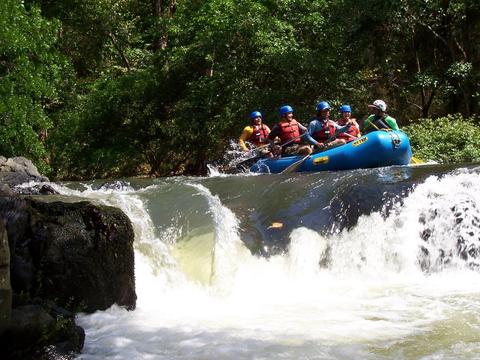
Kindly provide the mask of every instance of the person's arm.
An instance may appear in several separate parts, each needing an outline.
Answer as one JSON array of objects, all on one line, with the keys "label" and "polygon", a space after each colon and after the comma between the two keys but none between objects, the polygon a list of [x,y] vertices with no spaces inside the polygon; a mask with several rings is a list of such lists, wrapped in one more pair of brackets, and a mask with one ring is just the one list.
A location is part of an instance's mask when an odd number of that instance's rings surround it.
[{"label": "person's arm", "polygon": [[263,124],[267,137],[268,139],[268,135],[269,135],[271,131],[269,127],[267,125]]},{"label": "person's arm", "polygon": [[361,136],[360,127],[358,123],[355,118],[350,118],[352,126],[357,130],[357,136],[355,137],[359,137]]},{"label": "person's arm", "polygon": [[346,125],[342,126],[334,122],[332,122],[335,128],[335,136],[338,136],[339,134],[347,132],[353,124],[347,123]]},{"label": "person's arm", "polygon": [[359,131],[360,129],[360,127],[358,123],[355,118],[353,118],[351,119],[353,126],[355,126]]},{"label": "person's arm", "polygon": [[268,135],[268,141],[273,145],[275,138],[279,135],[280,131],[279,126],[276,124],[275,124]]},{"label": "person's arm", "polygon": [[361,130],[362,132],[367,133],[376,129],[373,129],[371,122],[373,121],[374,115],[370,115],[364,122],[363,127]]},{"label": "person's arm", "polygon": [[392,130],[399,130],[398,124],[394,118],[390,116],[386,116],[385,120],[386,122]]},{"label": "person's arm", "polygon": [[249,150],[245,143],[250,137],[253,131],[254,130],[250,127],[249,126],[245,127],[239,139],[239,144],[242,149],[242,150],[246,151],[250,151]]},{"label": "person's arm", "polygon": [[317,125],[316,127],[316,121],[311,121],[305,134],[303,137],[309,144],[317,146],[320,144],[311,136],[316,132]]}]

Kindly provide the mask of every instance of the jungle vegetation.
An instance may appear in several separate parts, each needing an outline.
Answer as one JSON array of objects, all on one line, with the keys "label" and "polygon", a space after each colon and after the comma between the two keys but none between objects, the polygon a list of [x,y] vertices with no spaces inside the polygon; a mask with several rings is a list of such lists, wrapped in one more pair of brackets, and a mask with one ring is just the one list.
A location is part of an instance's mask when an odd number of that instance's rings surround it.
[{"label": "jungle vegetation", "polygon": [[290,103],[299,122],[307,123],[314,114],[315,103],[326,99],[336,106],[349,102],[357,119],[363,119],[368,113],[367,104],[380,97],[389,104],[389,112],[411,134],[415,152],[427,159],[447,162],[480,160],[478,141],[463,141],[479,134],[480,90],[480,1],[474,0],[156,0],[2,0],[0,7],[0,156],[28,156],[47,175],[54,179],[77,179],[149,175],[203,174],[206,162],[222,157],[231,139],[236,139],[248,121],[248,114],[254,110],[262,111],[266,124],[273,125],[278,119],[277,108]]}]

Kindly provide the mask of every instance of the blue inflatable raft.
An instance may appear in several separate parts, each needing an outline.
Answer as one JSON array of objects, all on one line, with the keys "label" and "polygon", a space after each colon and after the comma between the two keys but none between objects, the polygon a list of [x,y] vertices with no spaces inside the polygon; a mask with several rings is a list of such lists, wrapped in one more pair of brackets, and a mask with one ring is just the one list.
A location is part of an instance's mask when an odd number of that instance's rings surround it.
[{"label": "blue inflatable raft", "polygon": [[[294,169],[295,172],[339,170],[347,170],[352,169],[381,167],[395,165],[405,165],[409,164],[412,157],[412,152],[408,136],[401,131],[374,131],[344,145],[310,155],[309,157],[299,156],[293,156],[274,159],[259,159],[250,169],[250,171],[261,173],[280,173],[289,167]],[[298,163],[298,167],[292,164]]]}]

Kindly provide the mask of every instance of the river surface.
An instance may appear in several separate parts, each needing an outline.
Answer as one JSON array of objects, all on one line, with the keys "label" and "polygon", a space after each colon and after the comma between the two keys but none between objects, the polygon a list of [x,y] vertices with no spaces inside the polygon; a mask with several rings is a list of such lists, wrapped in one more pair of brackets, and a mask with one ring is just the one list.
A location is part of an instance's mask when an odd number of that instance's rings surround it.
[{"label": "river surface", "polygon": [[137,309],[130,312],[116,306],[89,315],[80,314],[77,321],[86,330],[86,342],[80,359],[453,359],[480,359],[480,353],[480,186],[478,165],[456,166],[425,165],[323,173],[283,175],[213,175],[201,178],[180,177],[149,180],[127,179],[120,181],[56,184],[63,194],[85,198],[121,208],[132,221],[135,231]]}]

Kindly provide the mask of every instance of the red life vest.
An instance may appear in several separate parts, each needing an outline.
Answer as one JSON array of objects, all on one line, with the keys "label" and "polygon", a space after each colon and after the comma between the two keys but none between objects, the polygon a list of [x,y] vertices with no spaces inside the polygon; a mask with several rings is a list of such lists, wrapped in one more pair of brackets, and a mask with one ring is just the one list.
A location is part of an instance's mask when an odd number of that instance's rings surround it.
[{"label": "red life vest", "polygon": [[292,139],[296,139],[291,142],[291,144],[295,143],[297,144],[301,142],[300,135],[300,129],[298,123],[294,118],[291,122],[284,121],[277,124],[279,128],[280,132],[279,136],[281,141],[281,144],[285,144],[287,142]]},{"label": "red life vest", "polygon": [[312,136],[317,142],[322,143],[323,143],[329,139],[330,139],[334,138],[335,134],[335,127],[332,121],[328,119],[326,126],[323,127],[323,129],[312,134]]},{"label": "red life vest", "polygon": [[[346,135],[345,133],[341,133],[336,137],[339,139],[343,139],[347,142],[353,141],[354,139],[359,137],[360,133],[360,132],[357,126],[353,125],[345,132],[351,135],[355,137],[355,138],[351,138],[353,137]],[[345,119],[340,119],[336,122],[341,126],[343,126],[347,123],[343,120]],[[356,119],[353,118],[351,119],[356,121]]]},{"label": "red life vest", "polygon": [[264,124],[259,125],[261,126],[252,125],[253,131],[248,140],[250,142],[255,146],[259,146],[266,143],[269,132]]}]

